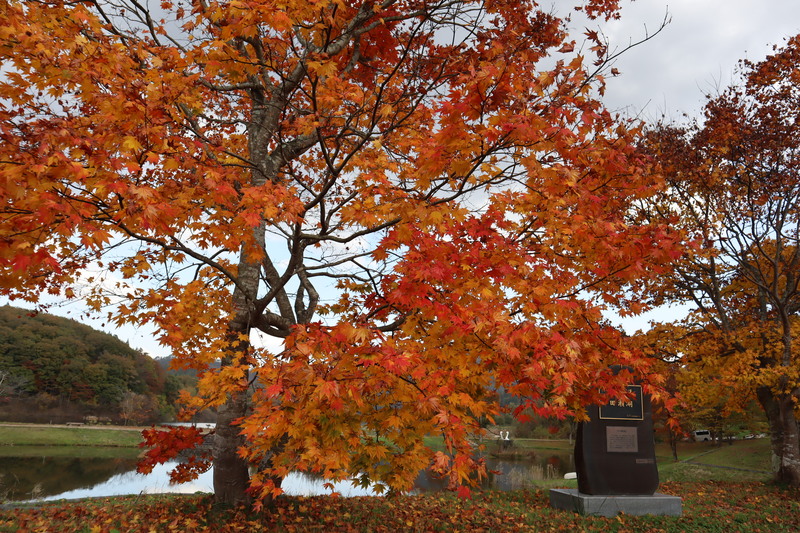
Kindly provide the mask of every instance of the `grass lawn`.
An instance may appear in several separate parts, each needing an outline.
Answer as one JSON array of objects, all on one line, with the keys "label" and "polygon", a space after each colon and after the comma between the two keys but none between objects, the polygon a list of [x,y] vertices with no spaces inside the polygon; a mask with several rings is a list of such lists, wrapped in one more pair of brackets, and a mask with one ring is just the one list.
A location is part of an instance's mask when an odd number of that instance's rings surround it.
[{"label": "grass lawn", "polygon": [[750,481],[767,482],[771,479],[771,452],[769,439],[753,439],[755,440],[735,441],[732,445],[724,444],[718,447],[708,442],[694,443],[682,443],[679,447],[679,458],[681,462],[674,462],[670,454],[666,457],[659,455],[659,473],[661,481],[721,481],[744,482]]},{"label": "grass lawn", "polygon": [[59,457],[82,458],[86,457],[91,458],[137,458],[142,451],[139,447],[125,446],[10,446],[0,446],[0,457]]},{"label": "grass lawn", "polygon": [[142,441],[141,432],[130,429],[116,428],[43,426],[31,426],[3,424],[0,427],[0,449],[4,446],[90,446],[113,447],[136,447]]}]

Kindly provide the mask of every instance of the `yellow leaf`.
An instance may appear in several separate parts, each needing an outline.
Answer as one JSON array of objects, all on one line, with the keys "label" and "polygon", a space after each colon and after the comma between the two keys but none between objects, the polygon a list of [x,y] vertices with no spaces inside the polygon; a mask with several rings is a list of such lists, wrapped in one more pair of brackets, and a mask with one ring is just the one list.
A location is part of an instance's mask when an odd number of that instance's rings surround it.
[{"label": "yellow leaf", "polygon": [[143,147],[135,137],[129,136],[125,136],[120,146],[125,150],[132,152],[136,152],[141,151]]}]

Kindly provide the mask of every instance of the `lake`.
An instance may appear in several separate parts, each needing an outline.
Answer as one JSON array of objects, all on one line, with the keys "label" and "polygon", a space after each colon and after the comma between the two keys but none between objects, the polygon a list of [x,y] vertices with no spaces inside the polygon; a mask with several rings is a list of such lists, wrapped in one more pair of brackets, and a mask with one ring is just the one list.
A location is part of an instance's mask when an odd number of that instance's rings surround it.
[{"label": "lake", "polygon": [[[169,485],[168,472],[175,464],[158,465],[151,474],[143,475],[135,471],[137,450],[112,448],[30,447],[6,447],[0,451],[0,501],[37,501],[136,494],[213,492],[211,472],[207,472],[191,483],[176,485]],[[571,453],[540,450],[534,459],[518,460],[487,459],[489,469],[499,472],[485,481],[484,488],[498,490],[511,490],[534,486],[537,481],[563,478],[563,473],[575,470]],[[282,485],[286,494],[307,496],[329,494],[322,479],[300,472],[290,474]],[[414,492],[444,491],[445,482],[423,471],[415,481]],[[354,487],[348,482],[335,484],[335,490],[343,496],[372,495],[372,490]]]}]

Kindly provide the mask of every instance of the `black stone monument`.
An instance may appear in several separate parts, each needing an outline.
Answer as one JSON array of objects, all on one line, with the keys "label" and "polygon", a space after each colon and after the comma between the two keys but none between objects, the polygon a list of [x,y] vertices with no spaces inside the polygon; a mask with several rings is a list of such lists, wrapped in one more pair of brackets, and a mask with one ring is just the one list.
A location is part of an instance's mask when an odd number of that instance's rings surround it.
[{"label": "black stone monument", "polygon": [[659,483],[657,467],[655,457],[651,402],[649,396],[643,393],[641,385],[628,385],[627,391],[633,397],[629,400],[611,400],[605,405],[588,407],[590,421],[579,424],[574,452],[579,493],[591,495],[654,495]]}]

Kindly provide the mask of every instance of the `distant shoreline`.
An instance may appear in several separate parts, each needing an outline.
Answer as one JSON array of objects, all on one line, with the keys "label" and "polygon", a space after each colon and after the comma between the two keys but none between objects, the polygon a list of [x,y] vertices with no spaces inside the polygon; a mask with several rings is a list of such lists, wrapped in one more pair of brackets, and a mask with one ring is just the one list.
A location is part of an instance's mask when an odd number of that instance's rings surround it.
[{"label": "distant shoreline", "polygon": [[0,427],[34,428],[61,428],[76,429],[109,430],[136,431],[140,432],[150,427],[151,426],[128,426],[91,424],[80,423],[80,425],[70,424],[52,424],[32,423],[0,422]]}]

